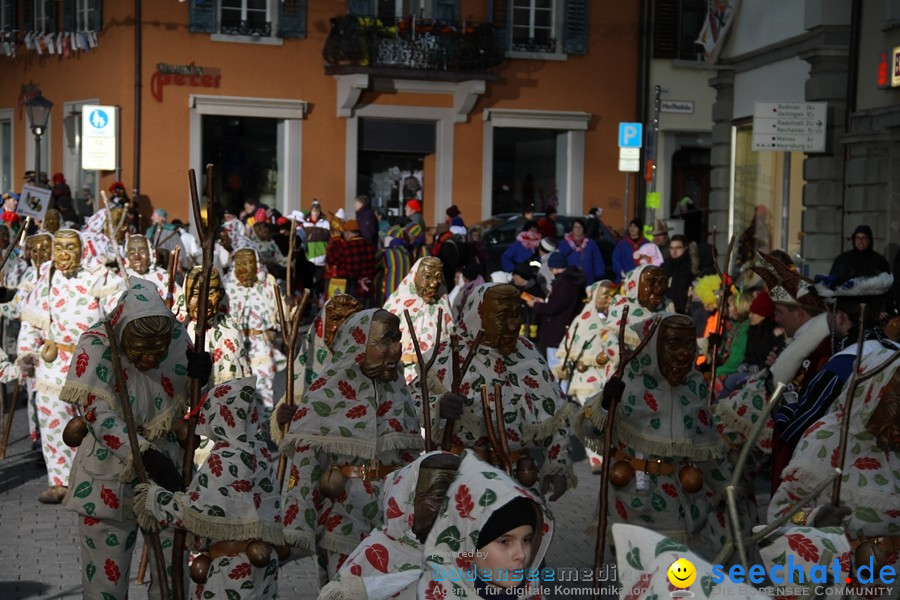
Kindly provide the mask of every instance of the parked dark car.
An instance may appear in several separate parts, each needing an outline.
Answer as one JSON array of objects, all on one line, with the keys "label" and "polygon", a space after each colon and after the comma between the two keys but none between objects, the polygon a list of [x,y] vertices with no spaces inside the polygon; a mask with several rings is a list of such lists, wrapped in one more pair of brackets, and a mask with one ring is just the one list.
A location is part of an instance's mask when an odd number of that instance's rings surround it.
[{"label": "parked dark car", "polygon": [[[501,257],[506,250],[515,240],[524,221],[516,214],[511,215],[496,215],[481,224],[484,232],[482,238],[488,251],[487,273],[502,270]],[[599,237],[597,241],[607,269],[607,275],[611,275],[611,262],[613,249],[617,241],[616,235],[605,225],[599,228]],[[557,238],[562,239],[563,235],[571,231],[573,222],[578,218],[590,218],[573,215],[556,215]],[[535,221],[543,217],[545,213],[535,213]],[[507,219],[497,224],[498,217]]]}]

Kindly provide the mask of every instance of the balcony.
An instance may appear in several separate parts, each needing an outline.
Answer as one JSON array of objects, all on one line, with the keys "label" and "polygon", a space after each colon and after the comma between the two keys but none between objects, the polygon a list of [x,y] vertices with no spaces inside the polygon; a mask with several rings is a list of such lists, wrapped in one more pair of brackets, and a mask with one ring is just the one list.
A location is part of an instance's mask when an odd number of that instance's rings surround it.
[{"label": "balcony", "polygon": [[487,71],[504,61],[504,50],[496,43],[493,25],[487,24],[415,19],[410,17],[389,22],[376,18],[350,14],[331,19],[331,30],[323,49],[326,75],[341,75],[363,73],[379,77],[444,81],[460,81],[476,79],[493,80],[498,76]]}]

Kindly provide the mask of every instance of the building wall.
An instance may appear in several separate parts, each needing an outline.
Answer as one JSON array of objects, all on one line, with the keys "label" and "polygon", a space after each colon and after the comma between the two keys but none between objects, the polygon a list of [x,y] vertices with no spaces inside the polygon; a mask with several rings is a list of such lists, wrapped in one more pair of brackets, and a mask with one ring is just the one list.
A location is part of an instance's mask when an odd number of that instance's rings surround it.
[{"label": "building wall", "polygon": [[[329,30],[329,18],[345,13],[344,2],[308,2],[307,39],[283,41],[282,45],[212,42],[209,34],[188,33],[188,2],[144,2],[141,171],[140,192],[146,198],[141,211],[165,207],[173,218],[187,219],[189,214],[187,172],[190,165],[191,94],[300,100],[308,102],[308,113],[302,121],[302,149],[299,163],[290,167],[301,170],[299,190],[285,208],[308,207],[313,197],[320,199],[326,209],[336,210],[352,192],[346,189],[346,118],[338,117],[336,79],[324,73],[322,49]],[[500,80],[489,82],[466,122],[453,125],[453,180],[446,197],[461,207],[465,216],[482,214],[483,113],[486,108],[505,108],[587,112],[592,117],[584,138],[584,191],[592,198],[620,187],[617,166],[617,122],[635,120],[636,103],[639,4],[590,3],[589,55],[571,55],[562,60],[508,59],[497,71]],[[19,85],[33,81],[56,106],[52,116],[51,171],[62,170],[62,102],[90,98],[121,107],[121,176],[129,189],[134,182],[134,37],[132,3],[106,1],[104,5],[104,24],[97,49],[74,58],[40,57],[22,48],[17,59],[0,61],[0,80],[13,83],[0,88],[0,108],[16,108]],[[165,86],[161,103],[151,96],[150,83],[158,63],[220,68],[220,87]],[[453,100],[447,95],[372,92],[363,99],[373,105],[448,107]],[[27,123],[17,113],[15,127],[15,165],[23,165]],[[484,20],[486,4],[481,0],[462,0],[460,14],[463,19]],[[101,188],[107,187],[115,175],[103,172]],[[609,206],[611,218],[621,207]]]}]

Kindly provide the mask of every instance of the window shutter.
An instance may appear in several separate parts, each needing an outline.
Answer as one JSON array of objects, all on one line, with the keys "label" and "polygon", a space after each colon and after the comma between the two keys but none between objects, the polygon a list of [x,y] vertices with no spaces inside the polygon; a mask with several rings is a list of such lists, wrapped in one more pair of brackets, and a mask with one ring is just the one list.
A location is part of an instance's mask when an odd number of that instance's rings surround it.
[{"label": "window shutter", "polygon": [[76,22],[76,0],[64,0],[63,5],[63,22],[62,30],[66,32],[75,32],[77,27]]},{"label": "window shutter", "polygon": [[284,38],[306,38],[307,14],[307,0],[285,0],[279,3],[279,14],[278,29],[277,36]]},{"label": "window shutter", "polygon": [[102,29],[102,25],[103,21],[102,16],[102,0],[91,0],[94,6],[93,19],[91,26],[92,31],[96,32],[100,32]]},{"label": "window shutter", "polygon": [[348,0],[348,12],[358,15],[370,15],[374,13],[370,0]]},{"label": "window shutter", "polygon": [[509,11],[509,0],[488,0],[487,11],[487,18],[493,24],[495,41],[501,50],[508,50],[510,46]]},{"label": "window shutter", "polygon": [[663,59],[676,59],[678,54],[678,32],[679,4],[678,0],[655,0],[653,19],[653,57]]},{"label": "window shutter", "polygon": [[189,11],[189,31],[196,33],[217,33],[217,25],[216,0],[191,0]]},{"label": "window shutter", "polygon": [[458,0],[434,0],[433,13],[434,18],[447,21],[454,21],[458,19]]},{"label": "window shutter", "polygon": [[565,9],[565,24],[563,46],[563,51],[568,54],[587,54],[588,50],[588,0],[566,0]]},{"label": "window shutter", "polygon": [[57,25],[58,20],[56,2],[53,0],[44,0],[44,5],[45,13],[48,17],[45,32],[50,33],[56,33],[58,28]]},{"label": "window shutter", "polygon": [[17,0],[9,0],[5,3],[8,4],[8,8],[9,20],[7,30],[18,30],[17,13]]}]

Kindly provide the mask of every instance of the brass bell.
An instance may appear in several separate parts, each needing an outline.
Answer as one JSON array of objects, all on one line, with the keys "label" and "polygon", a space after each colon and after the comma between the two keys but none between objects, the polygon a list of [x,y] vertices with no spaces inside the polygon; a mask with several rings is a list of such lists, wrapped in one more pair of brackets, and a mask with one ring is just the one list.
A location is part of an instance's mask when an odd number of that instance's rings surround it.
[{"label": "brass bell", "polygon": [[41,352],[41,358],[46,362],[51,363],[57,359],[58,355],[58,347],[54,342],[50,340],[46,340],[43,345]]},{"label": "brass bell", "polygon": [[87,423],[84,418],[80,416],[76,416],[70,420],[64,429],[62,438],[65,444],[69,447],[79,447],[88,433]]},{"label": "brass bell", "polygon": [[538,476],[538,472],[536,464],[531,456],[523,456],[516,462],[515,472],[517,480],[525,487],[531,487],[537,482]]},{"label": "brass bell", "polygon": [[586,372],[588,367],[584,362],[579,360],[576,364],[576,368],[579,373],[584,373]]},{"label": "brass bell", "polygon": [[319,480],[318,485],[320,493],[327,498],[333,501],[342,495],[346,487],[346,478],[342,471],[335,465],[333,465],[323,473]]},{"label": "brass bell", "polygon": [[259,540],[255,540],[247,544],[245,552],[251,564],[259,568],[263,568],[268,566],[271,556],[272,546],[265,542]]},{"label": "brass bell", "polygon": [[620,488],[626,486],[632,479],[635,475],[635,470],[633,466],[629,461],[623,460],[618,460],[611,466],[610,473],[610,481],[615,487]]},{"label": "brass bell", "polygon": [[275,547],[276,554],[280,562],[286,561],[290,558],[291,554],[291,549],[289,545],[285,544],[286,545],[280,545]]},{"label": "brass bell", "polygon": [[698,492],[703,486],[703,475],[701,471],[689,463],[685,463],[679,470],[678,475],[682,488],[687,492],[692,494]]},{"label": "brass bell", "polygon": [[201,585],[206,583],[212,562],[209,556],[205,554],[201,554],[195,557],[190,567],[190,577],[193,582],[199,585]]},{"label": "brass bell", "polygon": [[854,562],[857,569],[862,565],[868,566],[871,558],[873,561],[875,572],[879,572],[882,566],[887,565],[887,557],[885,553],[879,545],[870,539],[866,539],[858,545],[854,553]]},{"label": "brass bell", "polygon": [[596,360],[597,365],[602,366],[606,365],[609,361],[609,356],[605,353],[601,353],[597,355]]}]

